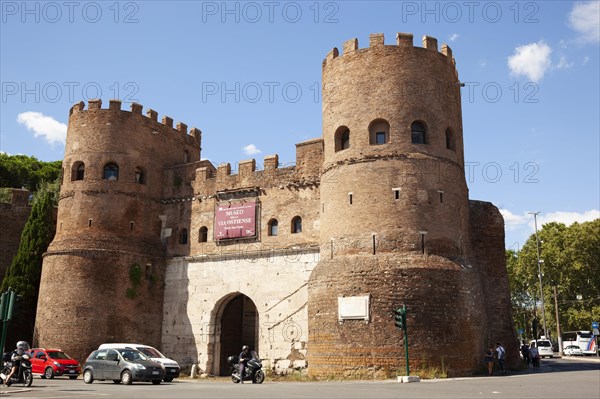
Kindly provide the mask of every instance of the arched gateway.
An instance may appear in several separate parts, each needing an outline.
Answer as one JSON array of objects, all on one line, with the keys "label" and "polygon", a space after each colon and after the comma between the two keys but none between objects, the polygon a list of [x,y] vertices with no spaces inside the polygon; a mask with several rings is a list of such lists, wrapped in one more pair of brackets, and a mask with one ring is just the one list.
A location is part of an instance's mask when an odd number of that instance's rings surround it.
[{"label": "arched gateway", "polygon": [[220,356],[215,359],[215,365],[214,369],[219,371],[219,375],[227,375],[230,371],[230,366],[227,362],[227,357],[233,355],[239,354],[243,345],[248,345],[253,350],[259,350],[258,345],[259,328],[257,308],[252,300],[245,295],[238,293],[234,293],[224,299],[218,311],[216,319],[217,326],[216,331],[216,341],[219,345],[218,352]]}]

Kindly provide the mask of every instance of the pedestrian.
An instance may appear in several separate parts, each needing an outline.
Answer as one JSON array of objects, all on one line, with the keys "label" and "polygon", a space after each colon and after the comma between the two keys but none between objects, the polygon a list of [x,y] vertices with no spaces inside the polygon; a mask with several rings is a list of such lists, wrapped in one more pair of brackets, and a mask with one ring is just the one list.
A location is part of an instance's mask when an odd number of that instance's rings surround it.
[{"label": "pedestrian", "polygon": [[493,375],[494,357],[494,349],[491,345],[486,352],[484,354],[484,360],[487,366],[488,373],[489,377]]},{"label": "pedestrian", "polygon": [[540,366],[540,357],[539,352],[536,346],[532,345],[529,350],[530,355],[532,362],[533,367],[535,368],[539,368]]},{"label": "pedestrian", "polygon": [[529,346],[525,341],[521,347],[521,352],[523,359],[527,366],[528,367],[529,367],[530,361],[530,353]]},{"label": "pedestrian", "polygon": [[503,374],[506,374],[506,369],[505,371],[504,365],[506,353],[504,348],[499,342],[497,343],[496,344],[496,349],[498,364],[499,371]]}]

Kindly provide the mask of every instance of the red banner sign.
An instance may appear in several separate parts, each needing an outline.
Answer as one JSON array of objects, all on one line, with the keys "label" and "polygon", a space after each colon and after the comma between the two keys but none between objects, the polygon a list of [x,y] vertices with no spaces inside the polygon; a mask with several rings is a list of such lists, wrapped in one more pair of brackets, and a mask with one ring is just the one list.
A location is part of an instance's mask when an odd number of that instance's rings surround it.
[{"label": "red banner sign", "polygon": [[217,205],[215,212],[215,229],[214,236],[216,240],[220,240],[237,238],[254,237],[256,234],[256,202],[251,202]]}]

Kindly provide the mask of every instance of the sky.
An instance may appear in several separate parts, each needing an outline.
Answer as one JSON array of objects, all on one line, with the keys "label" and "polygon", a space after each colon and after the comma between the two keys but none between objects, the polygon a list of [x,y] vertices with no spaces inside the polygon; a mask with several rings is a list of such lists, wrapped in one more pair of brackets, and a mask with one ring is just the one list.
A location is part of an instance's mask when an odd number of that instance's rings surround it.
[{"label": "sky", "polygon": [[600,67],[600,1],[541,1],[110,1],[1,1],[0,42],[0,152],[30,155],[47,162],[63,158],[69,108],[78,101],[101,97],[105,108],[111,98],[121,99],[125,110],[135,101],[160,113],[202,130],[202,157],[216,164],[255,158],[260,166],[265,155],[278,154],[283,165],[295,162],[295,143],[322,136],[320,87],[322,60],[334,46],[341,51],[344,41],[357,37],[360,48],[368,47],[370,33],[384,33],[386,44],[394,44],[397,31],[414,34],[414,46],[421,46],[422,35],[435,37],[452,48],[461,82],[466,175],[470,198],[495,203],[506,220],[506,247],[517,251],[534,231],[533,212],[539,212],[537,226],[552,221],[568,224],[600,218]]}]

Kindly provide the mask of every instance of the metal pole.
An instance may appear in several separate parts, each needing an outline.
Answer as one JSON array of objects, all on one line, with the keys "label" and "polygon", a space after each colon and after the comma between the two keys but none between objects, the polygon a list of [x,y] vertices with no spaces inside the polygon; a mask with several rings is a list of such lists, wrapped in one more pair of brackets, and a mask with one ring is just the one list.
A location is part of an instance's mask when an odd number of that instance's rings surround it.
[{"label": "metal pole", "polygon": [[1,295],[4,297],[3,306],[4,304],[4,309],[2,309],[3,322],[1,338],[0,339],[0,344],[1,354],[4,353],[7,331],[9,321],[13,315],[8,313],[12,313],[12,309],[14,298],[14,291],[13,293],[10,287],[6,292]]},{"label": "metal pole", "polygon": [[542,312],[543,323],[544,335],[548,338],[547,330],[546,326],[545,309],[542,280],[541,264],[540,255],[539,242],[537,224],[537,215],[541,212],[529,212],[534,215],[535,230],[536,240],[537,257],[538,263],[538,273],[540,288],[540,293]]},{"label": "metal pole", "polygon": [[[406,371],[406,375],[410,377],[409,362],[408,341],[408,336],[406,319],[405,319],[403,331],[404,333],[404,339],[405,353]],[[404,303],[403,306],[404,315],[406,315],[406,306]]]},{"label": "metal pole", "polygon": [[556,286],[553,286],[554,290],[555,310],[556,315],[557,333],[558,341],[559,355],[563,357],[563,347],[561,330],[559,318],[559,313],[557,297],[557,290]]}]

